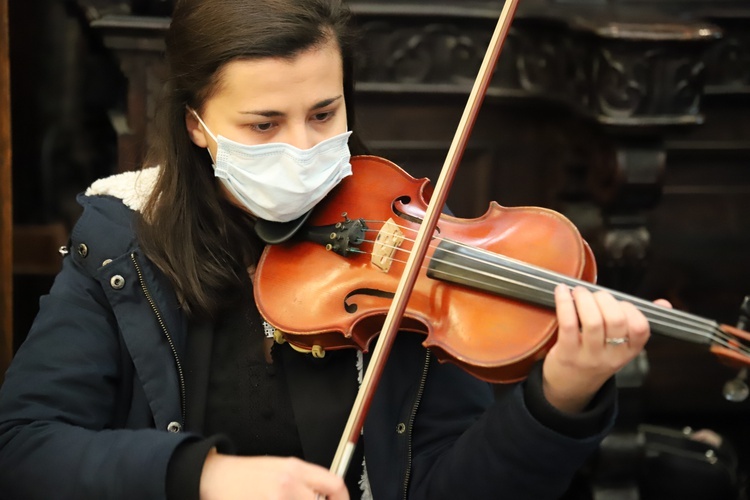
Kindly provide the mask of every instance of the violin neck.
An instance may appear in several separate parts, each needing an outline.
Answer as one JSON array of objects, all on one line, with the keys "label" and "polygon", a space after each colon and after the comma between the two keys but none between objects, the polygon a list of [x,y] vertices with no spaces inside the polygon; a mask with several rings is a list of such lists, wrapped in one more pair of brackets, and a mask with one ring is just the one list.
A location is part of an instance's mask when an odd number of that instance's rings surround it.
[{"label": "violin neck", "polygon": [[617,299],[633,303],[647,318],[653,332],[686,341],[702,344],[712,344],[715,333],[719,331],[719,323],[684,312],[663,307],[642,299],[564,275],[480,249],[471,247],[444,238],[438,245],[430,261],[427,272],[428,277],[461,285],[504,297],[523,301],[536,305],[555,309],[554,288],[561,283],[571,287],[581,286],[593,291],[607,290]]}]

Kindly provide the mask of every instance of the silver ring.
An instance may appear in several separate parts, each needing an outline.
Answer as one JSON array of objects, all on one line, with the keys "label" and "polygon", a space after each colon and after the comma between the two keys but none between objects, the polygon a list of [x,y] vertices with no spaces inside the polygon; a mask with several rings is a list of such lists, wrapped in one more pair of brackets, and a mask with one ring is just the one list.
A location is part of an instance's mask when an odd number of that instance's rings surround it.
[{"label": "silver ring", "polygon": [[616,346],[623,345],[629,343],[629,338],[627,337],[614,337],[610,338],[606,338],[605,342],[610,345],[614,345]]}]

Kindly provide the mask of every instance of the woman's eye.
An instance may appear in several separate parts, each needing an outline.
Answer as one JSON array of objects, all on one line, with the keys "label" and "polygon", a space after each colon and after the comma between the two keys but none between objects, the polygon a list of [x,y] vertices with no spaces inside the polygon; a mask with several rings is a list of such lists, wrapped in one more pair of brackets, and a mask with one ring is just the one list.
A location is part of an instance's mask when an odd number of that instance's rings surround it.
[{"label": "woman's eye", "polygon": [[331,118],[332,117],[334,113],[331,111],[326,111],[328,112],[323,112],[313,115],[313,119],[316,121],[322,122],[327,120]]},{"label": "woman's eye", "polygon": [[265,123],[255,124],[251,126],[257,131],[262,132],[266,132],[272,129],[274,125],[273,123],[269,122]]}]

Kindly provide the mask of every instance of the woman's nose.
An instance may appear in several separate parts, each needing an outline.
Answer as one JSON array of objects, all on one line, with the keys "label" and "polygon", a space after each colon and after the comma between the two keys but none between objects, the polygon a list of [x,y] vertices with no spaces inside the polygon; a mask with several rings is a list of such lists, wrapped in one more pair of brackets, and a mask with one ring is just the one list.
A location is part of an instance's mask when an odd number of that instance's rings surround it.
[{"label": "woman's nose", "polygon": [[307,127],[303,125],[296,125],[289,127],[287,136],[285,142],[300,149],[304,150],[309,149],[316,145],[319,142],[315,134]]}]

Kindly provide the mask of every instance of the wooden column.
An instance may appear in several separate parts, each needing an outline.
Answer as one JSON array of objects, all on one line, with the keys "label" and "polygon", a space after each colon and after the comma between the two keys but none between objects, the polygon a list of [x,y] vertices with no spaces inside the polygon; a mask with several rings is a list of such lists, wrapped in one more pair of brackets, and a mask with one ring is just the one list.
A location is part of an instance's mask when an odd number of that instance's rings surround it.
[{"label": "wooden column", "polygon": [[9,37],[8,8],[7,0],[0,0],[0,385],[3,380],[12,356],[13,343],[12,300],[12,215],[11,153],[10,84]]}]

